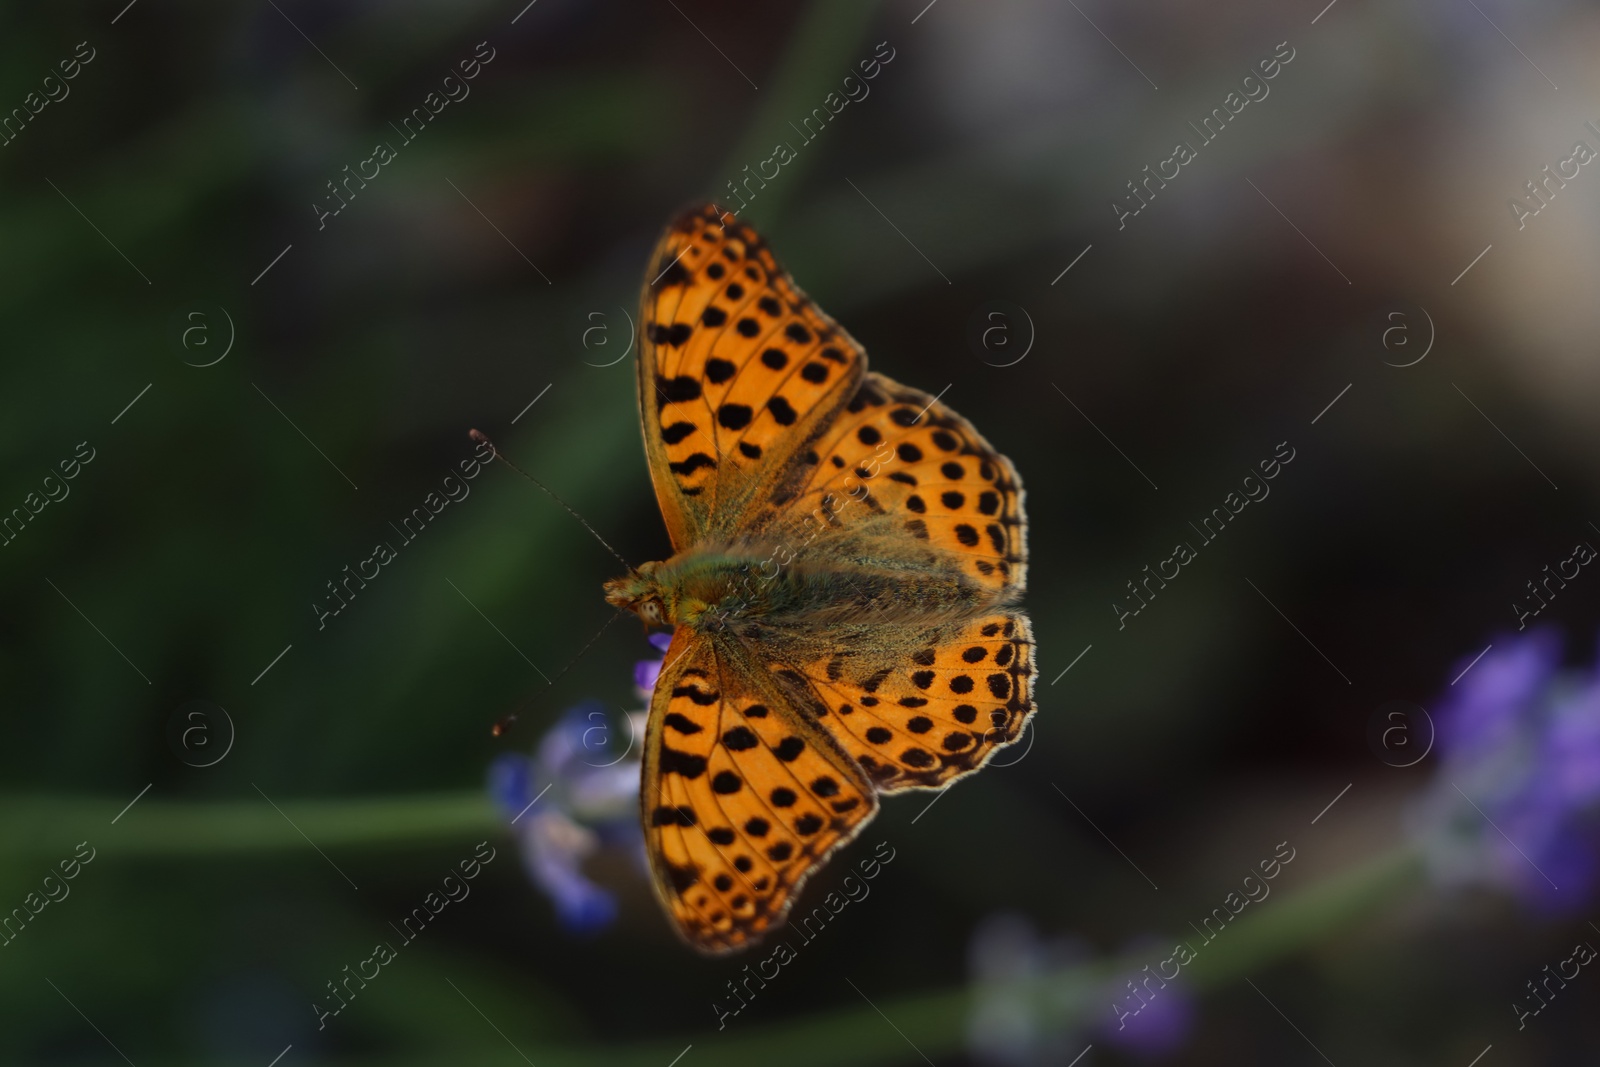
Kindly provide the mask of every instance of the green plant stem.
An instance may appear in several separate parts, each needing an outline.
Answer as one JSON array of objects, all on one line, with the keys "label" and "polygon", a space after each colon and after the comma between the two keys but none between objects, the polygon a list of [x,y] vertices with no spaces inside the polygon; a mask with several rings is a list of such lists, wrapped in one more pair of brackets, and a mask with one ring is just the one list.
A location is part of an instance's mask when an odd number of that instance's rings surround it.
[{"label": "green plant stem", "polygon": [[466,836],[502,833],[501,825],[484,793],[477,791],[326,801],[269,799],[252,791],[248,798],[219,802],[179,802],[146,795],[120,816],[127,799],[37,796],[0,798],[0,824],[8,827],[0,848],[0,861],[70,853],[74,843],[85,840],[116,857],[154,856],[181,857],[305,848],[308,837],[320,846],[409,846],[459,840]]},{"label": "green plant stem", "polygon": [[[410,847],[504,832],[487,799],[475,792],[331,801],[244,800],[208,803],[182,803],[144,797],[112,825],[120,804],[105,798],[14,797],[0,801],[0,823],[11,827],[0,849],[0,863],[65,853],[75,841],[88,839],[109,857],[192,857],[306,848],[306,836],[323,846]],[[957,1053],[964,1047],[970,995],[966,986],[874,999],[876,1006],[853,1004],[800,1019],[762,1026],[762,1002],[727,1020],[726,1028],[687,1034],[681,1041],[654,1041],[600,1051],[586,1047],[532,1046],[528,1050],[540,1067],[641,1064],[661,1067],[693,1040],[696,1067],[741,1067],[755,1060],[767,1067],[868,1064],[915,1058],[905,1038],[930,1057]],[[1299,891],[1270,897],[1252,906],[1212,942],[1205,944],[1182,973],[1197,990],[1221,988],[1329,937],[1398,898],[1421,881],[1422,864],[1414,849],[1398,847]],[[1046,977],[1024,993],[1050,1000],[1064,1026],[1080,1025],[1109,1010],[1105,989],[1118,976],[1135,974],[1167,953],[1154,951],[1147,955],[1079,966]],[[496,1051],[474,1059],[485,1064],[501,1062]],[[716,991],[708,990],[706,1022],[713,1022],[711,1002]],[[781,997],[781,971],[769,1002]],[[1177,938],[1195,946],[1198,939],[1182,931]]]},{"label": "green plant stem", "polygon": [[[915,1062],[924,1057],[940,1062],[965,1051],[971,993],[965,986],[882,998],[862,989],[874,1002],[869,1005],[841,982],[843,1008],[763,1026],[760,998],[721,1031],[709,1027],[672,1040],[646,1042],[605,1049],[522,1043],[523,1050],[541,1067],[663,1067],[692,1043],[694,1067],[808,1067],[819,1062],[842,1066]],[[1333,935],[1392,901],[1421,881],[1422,865],[1414,851],[1401,847],[1296,893],[1268,899],[1253,915],[1245,913],[1183,970],[1197,989],[1217,989]],[[1067,969],[1042,979],[1034,993],[1049,992],[1065,1026],[1084,1026],[1099,1013],[1110,1020],[1108,982],[1138,972],[1151,959],[1130,957]],[[523,1062],[516,1053],[487,1044],[472,1059],[484,1067],[514,1067]],[[781,998],[782,971],[767,994],[770,1004]],[[420,1067],[432,1060],[401,1058],[388,1064]],[[707,1021],[712,1017],[708,990]]]}]

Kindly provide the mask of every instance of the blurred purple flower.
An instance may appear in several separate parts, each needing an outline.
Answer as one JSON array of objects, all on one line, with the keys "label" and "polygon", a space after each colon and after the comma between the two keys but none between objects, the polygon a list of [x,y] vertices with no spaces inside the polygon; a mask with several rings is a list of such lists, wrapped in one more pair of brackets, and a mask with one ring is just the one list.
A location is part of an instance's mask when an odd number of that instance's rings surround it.
[{"label": "blurred purple flower", "polygon": [[[636,661],[634,677],[636,687],[646,699],[653,690],[663,663],[662,659]],[[671,633],[657,633],[649,635],[648,641],[664,655],[671,641]]]},{"label": "blurred purple flower", "polygon": [[1111,986],[1107,991],[1117,1006],[1112,1009],[1117,1016],[1115,1023],[1108,1018],[1098,1029],[1106,1042],[1143,1058],[1164,1058],[1178,1052],[1192,1032],[1195,1015],[1194,1000],[1179,978],[1153,990],[1140,981],[1141,988],[1149,990],[1141,995],[1129,991],[1125,986]]},{"label": "blurred purple flower", "polygon": [[[968,1022],[967,1046],[976,1062],[1017,1067],[1069,1063],[1091,1042],[1105,1041],[1141,1058],[1165,1057],[1179,1050],[1194,1027],[1195,1004],[1182,982],[1135,974],[1140,993],[1126,974],[1108,984],[1106,965],[1093,959],[1083,943],[1071,936],[1042,940],[1027,919],[1010,913],[987,917],[973,934],[968,950],[973,1002]],[[1160,957],[1151,939],[1131,946],[1119,965],[1142,956]]]},{"label": "blurred purple flower", "polygon": [[1098,983],[1077,965],[1088,963],[1089,953],[1080,941],[1071,938],[1041,939],[1030,922],[1018,914],[996,914],[982,920],[969,942],[968,957],[973,1001],[967,1025],[967,1046],[975,1062],[1013,1067],[1066,1063],[1081,1050],[1081,1015],[1092,985]]},{"label": "blurred purple flower", "polygon": [[591,700],[566,711],[544,735],[533,756],[503,754],[490,765],[488,791],[519,844],[527,874],[551,899],[561,922],[571,933],[595,933],[616,919],[616,895],[589,879],[582,871],[584,861],[603,848],[616,848],[630,853],[643,873],[645,861],[638,811],[641,763],[632,740],[640,729],[630,716],[628,743],[615,745],[613,727],[601,703]]},{"label": "blurred purple flower", "polygon": [[1417,812],[1416,825],[1435,878],[1446,885],[1483,884],[1510,890],[1541,912],[1573,913],[1592,900],[1600,877],[1600,671],[1561,671],[1561,641],[1552,630],[1498,638],[1489,652],[1448,691],[1436,716],[1441,763],[1435,782]]},{"label": "blurred purple flower", "polygon": [[1561,660],[1561,639],[1551,630],[1535,630],[1520,638],[1500,638],[1481,660],[1468,671],[1471,657],[1464,657],[1450,669],[1453,678],[1467,671],[1459,689],[1451,688],[1439,708],[1439,742],[1442,755],[1472,757],[1488,749],[1500,748],[1514,736],[1524,711],[1534,703]]}]

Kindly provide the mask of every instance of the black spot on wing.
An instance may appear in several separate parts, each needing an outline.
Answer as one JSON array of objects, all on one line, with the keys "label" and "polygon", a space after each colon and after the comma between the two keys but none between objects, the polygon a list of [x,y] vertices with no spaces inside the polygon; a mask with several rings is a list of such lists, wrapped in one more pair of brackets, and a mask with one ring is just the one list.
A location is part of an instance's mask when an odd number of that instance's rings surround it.
[{"label": "black spot on wing", "polygon": [[682,403],[696,400],[703,394],[699,380],[690,376],[678,376],[671,378],[657,377],[657,387],[662,400],[671,403]]},{"label": "black spot on wing", "polygon": [[687,827],[695,826],[697,820],[694,810],[687,806],[677,805],[675,806],[657,806],[652,813],[651,824],[656,827],[672,825]]},{"label": "black spot on wing", "polygon": [[659,768],[662,773],[676,774],[688,779],[696,779],[705,772],[707,760],[703,757],[663,746],[659,758]]},{"label": "black spot on wing", "polygon": [[664,717],[663,725],[681,734],[690,735],[701,732],[703,727],[677,712],[671,712]]},{"label": "black spot on wing", "polygon": [[708,706],[715,703],[720,699],[720,695],[714,692],[707,691],[688,685],[679,685],[673,689],[671,696],[675,698],[686,697],[698,706]]},{"label": "black spot on wing", "polygon": [[680,421],[664,428],[661,432],[661,439],[668,445],[676,444],[683,440],[696,430],[696,426],[692,422]]},{"label": "black spot on wing", "polygon": [[688,272],[679,261],[673,260],[658,272],[657,280],[653,287],[657,289],[686,284],[691,278]]},{"label": "black spot on wing", "polygon": [[692,867],[684,867],[666,863],[667,879],[677,893],[682,894],[699,881],[698,872]]},{"label": "black spot on wing", "polygon": [[755,734],[746,727],[742,726],[736,726],[725,732],[722,738],[723,744],[732,751],[743,751],[751,749],[757,746],[759,742]]},{"label": "black spot on wing", "polygon": [[780,396],[772,396],[767,403],[767,407],[776,421],[781,425],[788,426],[797,422],[798,414],[791,404],[784,398]]},{"label": "black spot on wing", "polygon": [[694,452],[683,461],[669,463],[669,469],[678,474],[687,475],[703,467],[716,467],[716,461],[708,454],[701,452]]}]

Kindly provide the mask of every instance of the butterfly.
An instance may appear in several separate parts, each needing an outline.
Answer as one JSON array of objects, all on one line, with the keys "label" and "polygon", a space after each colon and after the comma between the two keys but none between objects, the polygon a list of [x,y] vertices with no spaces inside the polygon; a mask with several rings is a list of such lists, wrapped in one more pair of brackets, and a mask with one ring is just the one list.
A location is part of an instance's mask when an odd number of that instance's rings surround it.
[{"label": "butterfly", "polygon": [[644,746],[641,805],[654,888],[680,934],[701,953],[718,954],[749,947],[783,920],[806,879],[873,819],[882,794],[943,787],[981,767],[999,748],[1017,739],[1032,711],[1032,629],[1016,603],[1026,586],[1026,524],[1021,483],[1012,463],[940,400],[867,369],[865,350],[797,287],[753,228],[712,204],[685,213],[668,227],[651,258],[643,288],[637,386],[649,470],[675,555],[605,584],[607,601],[674,631],[653,693]]}]

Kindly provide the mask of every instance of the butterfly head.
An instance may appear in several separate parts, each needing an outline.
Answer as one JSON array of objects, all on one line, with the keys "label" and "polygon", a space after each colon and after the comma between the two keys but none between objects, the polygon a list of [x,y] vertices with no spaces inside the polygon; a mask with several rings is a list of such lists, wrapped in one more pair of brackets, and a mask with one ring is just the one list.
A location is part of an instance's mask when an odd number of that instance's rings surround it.
[{"label": "butterfly head", "polygon": [[661,626],[669,622],[663,587],[658,581],[655,574],[657,563],[648,562],[641,565],[629,575],[606,582],[604,588],[606,601],[616,607],[634,612],[649,626]]}]

